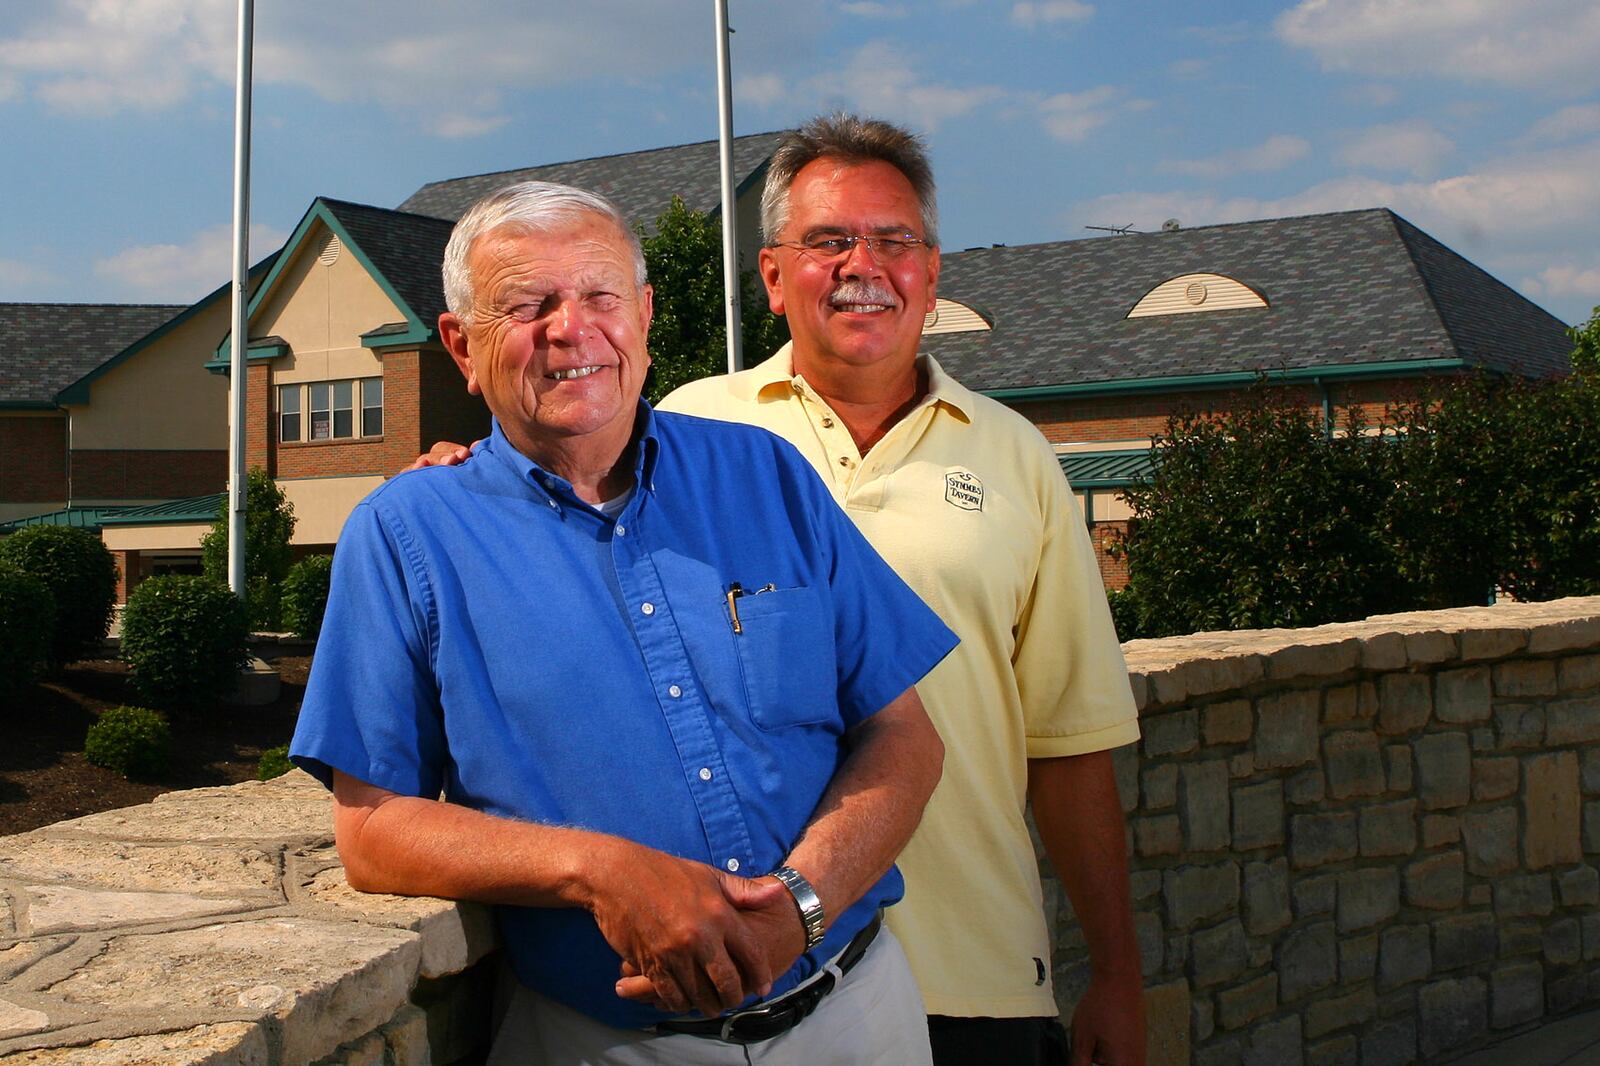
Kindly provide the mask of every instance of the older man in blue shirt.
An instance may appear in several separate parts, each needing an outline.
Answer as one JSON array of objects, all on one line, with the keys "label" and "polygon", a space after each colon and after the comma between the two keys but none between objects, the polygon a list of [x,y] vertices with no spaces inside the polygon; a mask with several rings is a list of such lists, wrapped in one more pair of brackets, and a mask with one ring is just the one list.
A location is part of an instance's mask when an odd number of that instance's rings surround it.
[{"label": "older man in blue shirt", "polygon": [[875,917],[903,891],[893,863],[938,778],[942,749],[912,686],[953,647],[954,637],[869,547],[798,452],[766,431],[656,413],[640,401],[652,300],[636,238],[608,201],[568,187],[526,182],[485,198],[459,221],[446,254],[442,340],[496,421],[476,463],[425,470],[389,481],[354,510],[339,543],[327,618],[292,751],[296,761],[333,788],[337,845],[355,888],[494,902],[519,988],[492,1062],[743,1062],[918,1062],[927,1058],[919,1001],[897,946]]}]

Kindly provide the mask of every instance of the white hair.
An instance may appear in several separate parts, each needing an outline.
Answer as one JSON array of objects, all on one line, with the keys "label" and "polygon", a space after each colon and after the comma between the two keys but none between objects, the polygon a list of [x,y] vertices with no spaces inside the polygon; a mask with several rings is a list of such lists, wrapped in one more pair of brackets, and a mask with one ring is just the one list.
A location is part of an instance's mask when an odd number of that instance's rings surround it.
[{"label": "white hair", "polygon": [[448,309],[465,323],[470,321],[474,293],[467,258],[473,242],[480,236],[506,225],[525,231],[548,233],[572,226],[586,217],[599,216],[612,222],[628,244],[634,262],[636,283],[642,288],[648,278],[640,240],[615,204],[597,193],[567,185],[538,181],[528,181],[505,186],[477,201],[456,222],[445,250],[442,267],[444,295]]}]

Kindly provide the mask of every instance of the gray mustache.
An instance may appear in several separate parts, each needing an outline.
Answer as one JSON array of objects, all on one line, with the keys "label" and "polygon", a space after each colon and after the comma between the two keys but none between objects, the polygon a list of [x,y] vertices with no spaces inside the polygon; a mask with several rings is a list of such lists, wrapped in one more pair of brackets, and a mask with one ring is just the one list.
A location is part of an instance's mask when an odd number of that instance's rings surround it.
[{"label": "gray mustache", "polygon": [[892,291],[878,284],[854,279],[842,281],[828,298],[831,305],[850,304],[879,304],[894,307],[897,301]]}]

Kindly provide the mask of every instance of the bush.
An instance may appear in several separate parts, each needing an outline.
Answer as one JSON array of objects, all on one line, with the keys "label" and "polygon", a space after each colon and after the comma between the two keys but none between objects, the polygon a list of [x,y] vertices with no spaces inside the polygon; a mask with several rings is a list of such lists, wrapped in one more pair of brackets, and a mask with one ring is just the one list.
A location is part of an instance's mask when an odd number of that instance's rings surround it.
[{"label": "bush", "polygon": [[129,598],[122,621],[122,654],[131,667],[134,687],[147,699],[161,706],[191,706],[224,698],[233,690],[239,670],[247,659],[248,619],[245,605],[225,587],[201,576],[169,575],[146,579]]},{"label": "bush", "polygon": [[291,566],[282,588],[282,624],[291,632],[307,640],[315,640],[320,632],[329,592],[332,563],[332,557],[327,555],[311,555]]},{"label": "bush", "polygon": [[104,712],[96,723],[89,728],[85,741],[85,758],[92,764],[110,769],[127,778],[149,778],[164,773],[169,762],[171,750],[171,733],[165,717],[156,711],[141,707],[122,706]]},{"label": "bush", "polygon": [[7,564],[0,564],[0,693],[12,691],[31,681],[35,677],[40,666],[48,660],[56,610],[54,598],[43,580]]},{"label": "bush", "polygon": [[[253,468],[248,472],[246,490],[245,577],[246,600],[249,606],[249,624],[258,630],[277,631],[280,627],[280,588],[288,573],[292,556],[290,544],[296,521],[292,507],[275,481],[260,468]],[[228,586],[228,532],[230,516],[225,502],[222,513],[201,541],[204,575],[223,586]]]},{"label": "bush", "polygon": [[257,780],[267,781],[283,775],[294,769],[294,765],[288,758],[289,745],[282,745],[265,750],[258,761]]},{"label": "bush", "polygon": [[49,655],[53,664],[59,665],[79,659],[98,649],[108,630],[116,597],[117,571],[114,558],[97,536],[82,529],[62,526],[35,526],[22,529],[0,541],[0,559],[44,581],[57,604]]}]

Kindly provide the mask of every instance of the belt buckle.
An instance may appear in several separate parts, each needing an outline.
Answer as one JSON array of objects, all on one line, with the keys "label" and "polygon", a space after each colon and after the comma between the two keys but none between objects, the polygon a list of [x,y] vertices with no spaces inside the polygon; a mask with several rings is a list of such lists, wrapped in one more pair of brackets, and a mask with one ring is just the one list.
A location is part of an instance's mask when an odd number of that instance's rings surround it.
[{"label": "belt buckle", "polygon": [[[788,1021],[785,1016],[793,1014],[797,1005],[791,1001],[781,1001],[771,1004],[765,1004],[728,1015],[723,1021],[718,1038],[727,1043],[746,1045],[760,1042],[780,1034],[801,1020]],[[787,1022],[768,1034],[744,1036],[736,1031],[742,1022],[777,1022],[780,1018]]]}]

